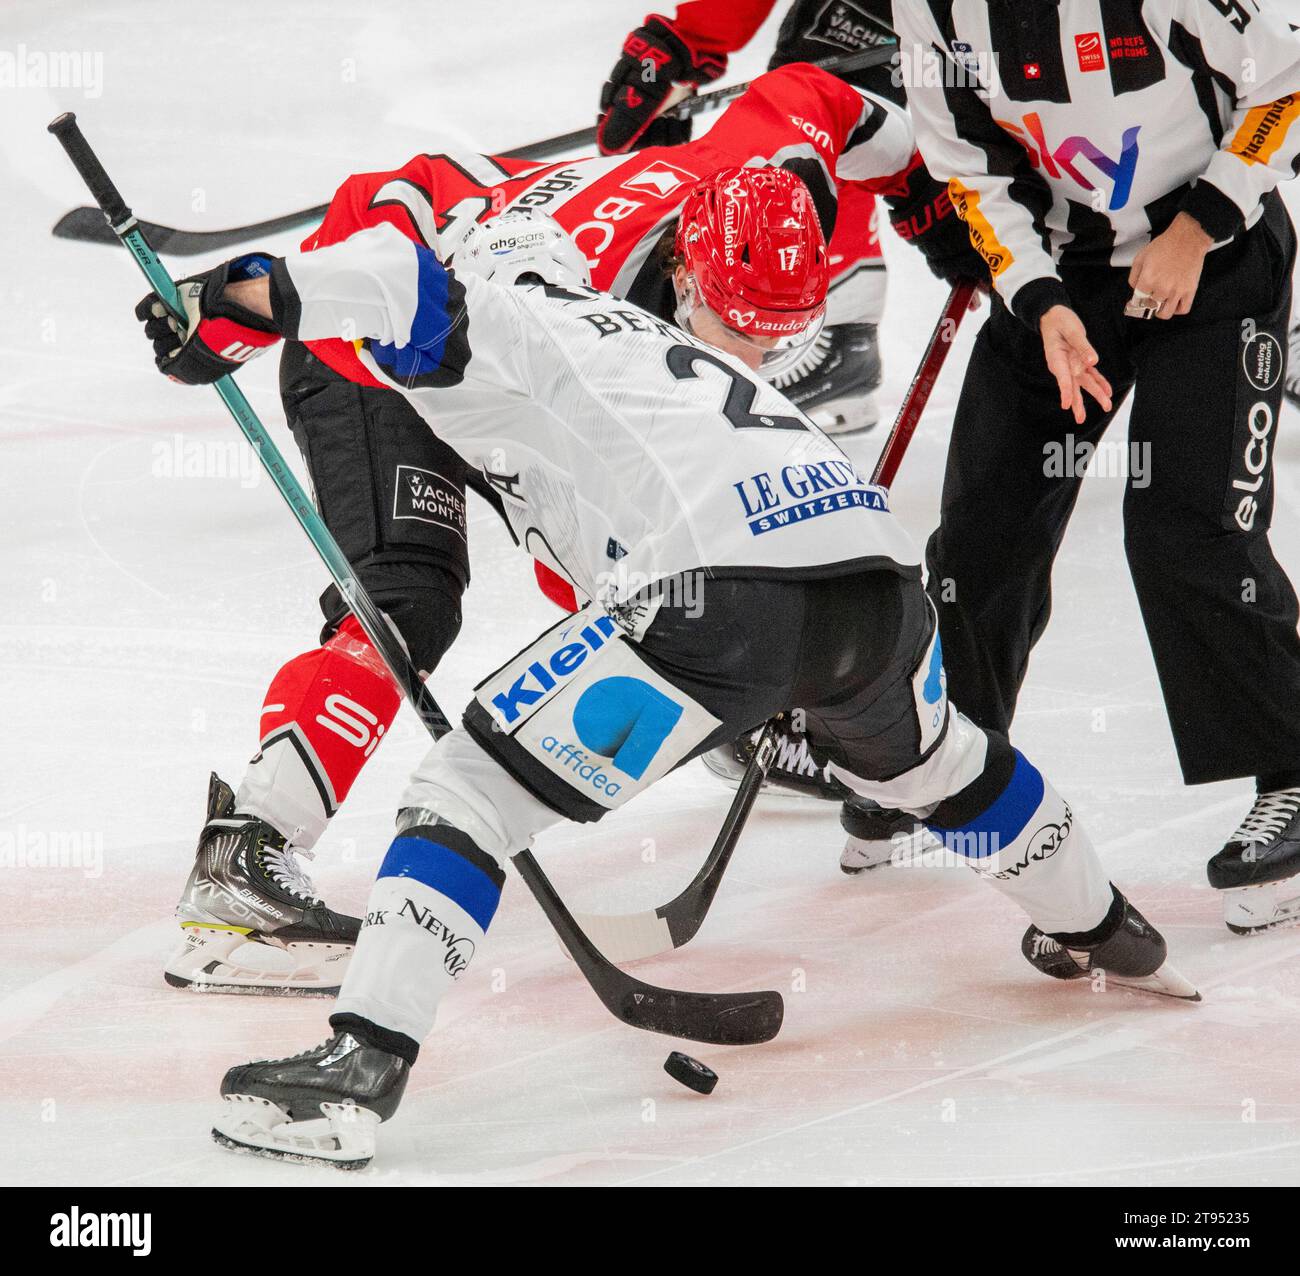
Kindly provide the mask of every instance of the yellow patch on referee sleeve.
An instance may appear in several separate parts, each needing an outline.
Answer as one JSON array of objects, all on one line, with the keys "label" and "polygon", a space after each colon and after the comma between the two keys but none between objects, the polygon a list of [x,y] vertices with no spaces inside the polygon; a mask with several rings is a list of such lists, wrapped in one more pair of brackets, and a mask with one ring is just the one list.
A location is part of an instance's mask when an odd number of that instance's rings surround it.
[{"label": "yellow patch on referee sleeve", "polygon": [[1000,240],[991,224],[979,207],[980,197],[978,192],[964,186],[956,177],[949,180],[949,197],[958,214],[968,227],[972,244],[988,264],[991,274],[995,279],[1013,263],[1015,257]]},{"label": "yellow patch on referee sleeve", "polygon": [[1250,109],[1227,149],[1248,164],[1268,163],[1285,140],[1290,129],[1300,112],[1300,94],[1289,94],[1263,106]]}]

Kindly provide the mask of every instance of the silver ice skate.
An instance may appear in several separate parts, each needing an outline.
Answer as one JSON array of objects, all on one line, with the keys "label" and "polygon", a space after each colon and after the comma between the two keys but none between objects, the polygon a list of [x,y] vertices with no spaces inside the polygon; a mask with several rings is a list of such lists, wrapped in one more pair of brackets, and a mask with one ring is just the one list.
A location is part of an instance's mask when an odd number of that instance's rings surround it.
[{"label": "silver ice skate", "polygon": [[360,920],[334,912],[321,902],[296,857],[307,853],[285,846],[285,839],[267,822],[234,811],[234,793],[215,773],[210,780],[206,822],[199,839],[195,863],[176,911],[185,940],[165,966],[166,983],[189,990],[239,993],[332,996],[337,994],[360,928]]}]

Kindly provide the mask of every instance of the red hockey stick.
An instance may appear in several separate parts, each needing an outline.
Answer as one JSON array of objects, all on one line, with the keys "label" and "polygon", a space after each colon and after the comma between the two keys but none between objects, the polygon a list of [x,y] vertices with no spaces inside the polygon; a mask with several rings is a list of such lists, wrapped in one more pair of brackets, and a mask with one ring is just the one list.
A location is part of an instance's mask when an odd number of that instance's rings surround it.
[{"label": "red hockey stick", "polygon": [[962,319],[967,312],[977,287],[974,282],[965,280],[954,285],[934,330],[873,471],[871,481],[887,488],[891,486],[949,352]]}]

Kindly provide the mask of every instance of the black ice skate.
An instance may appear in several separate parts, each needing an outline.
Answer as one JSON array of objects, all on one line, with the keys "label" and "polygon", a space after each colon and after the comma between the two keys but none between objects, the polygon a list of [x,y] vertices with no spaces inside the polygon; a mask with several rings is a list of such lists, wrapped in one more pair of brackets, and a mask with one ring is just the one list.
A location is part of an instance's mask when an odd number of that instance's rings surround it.
[{"label": "black ice skate", "polygon": [[874,427],[879,419],[875,393],[881,383],[882,375],[876,324],[850,323],[828,326],[819,334],[808,351],[792,369],[774,378],[774,384],[829,435],[848,435],[862,433]]},{"label": "black ice skate", "polygon": [[906,861],[920,854],[928,844],[939,845],[915,816],[901,811],[888,809],[867,798],[853,795],[844,800],[840,813],[840,823],[847,836],[840,860],[840,868],[845,874],[854,875],[883,864]]},{"label": "black ice skate", "polygon": [[[775,751],[761,793],[842,801],[847,790],[840,782],[830,775],[827,762],[816,754],[804,731],[796,730],[783,720],[775,732]],[[733,787],[738,785],[753,754],[760,732],[750,731],[701,755],[704,765],[715,775]]]},{"label": "black ice skate", "polygon": [[1116,902],[1121,908],[1118,924],[1104,940],[1079,948],[1068,948],[1034,926],[1029,927],[1022,939],[1021,952],[1034,968],[1053,978],[1067,980],[1103,976],[1107,983],[1182,1000],[1199,1001],[1201,996],[1194,986],[1167,963],[1167,944],[1162,935],[1116,890]]},{"label": "black ice skate", "polygon": [[360,920],[331,911],[317,897],[296,856],[308,853],[287,848],[283,837],[266,822],[233,811],[234,793],[214,772],[210,781],[206,822],[199,839],[196,861],[176,911],[186,940],[164,968],[167,984],[195,991],[331,996],[337,993],[360,928]]},{"label": "black ice skate", "polygon": [[367,1165],[375,1152],[375,1128],[397,1110],[411,1069],[405,1060],[382,1049],[364,1044],[347,1032],[339,1032],[319,1046],[286,1059],[250,1062],[230,1068],[222,1082],[223,1107],[211,1131],[215,1142],[234,1151],[310,1164],[324,1164],[353,1171]]},{"label": "black ice skate", "polygon": [[1210,886],[1225,892],[1223,899],[1225,924],[1236,934],[1249,934],[1300,923],[1300,788],[1288,788],[1258,795],[1250,812],[1224,846],[1206,865]]}]

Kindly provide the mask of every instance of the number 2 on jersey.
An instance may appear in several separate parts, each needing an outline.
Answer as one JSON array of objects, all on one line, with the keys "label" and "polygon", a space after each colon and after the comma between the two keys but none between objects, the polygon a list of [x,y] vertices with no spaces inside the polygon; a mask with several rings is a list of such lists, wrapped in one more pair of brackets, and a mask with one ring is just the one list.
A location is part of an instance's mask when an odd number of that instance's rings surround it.
[{"label": "number 2 on jersey", "polygon": [[699,376],[696,364],[706,363],[720,370],[730,383],[721,412],[735,429],[781,429],[806,431],[809,427],[801,418],[793,416],[753,413],[752,409],[757,390],[755,385],[716,355],[689,345],[679,344],[671,347],[666,354],[666,365],[676,380],[695,379]]}]

